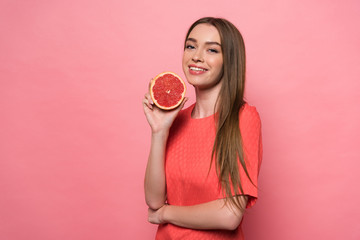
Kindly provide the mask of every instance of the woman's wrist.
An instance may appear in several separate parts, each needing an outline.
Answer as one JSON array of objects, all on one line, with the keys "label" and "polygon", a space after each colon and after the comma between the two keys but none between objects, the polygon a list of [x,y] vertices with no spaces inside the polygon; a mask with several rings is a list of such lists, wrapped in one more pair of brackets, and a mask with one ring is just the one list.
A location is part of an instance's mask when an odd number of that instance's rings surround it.
[{"label": "woman's wrist", "polygon": [[161,213],[159,217],[160,217],[160,222],[163,223],[168,223],[169,219],[168,221],[168,213],[170,209],[169,210],[170,206],[166,204],[162,207],[161,212]]},{"label": "woman's wrist", "polygon": [[159,139],[157,138],[163,139],[167,139],[168,135],[169,135],[169,131],[167,130],[162,130],[160,131],[152,132],[152,138],[155,139]]}]

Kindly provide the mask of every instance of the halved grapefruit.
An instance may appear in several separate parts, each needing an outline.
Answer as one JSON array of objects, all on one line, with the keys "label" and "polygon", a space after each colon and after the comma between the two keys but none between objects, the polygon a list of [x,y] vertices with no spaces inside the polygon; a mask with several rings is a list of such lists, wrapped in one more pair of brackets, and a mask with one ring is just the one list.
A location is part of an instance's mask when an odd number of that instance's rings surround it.
[{"label": "halved grapefruit", "polygon": [[176,74],[172,72],[164,72],[159,74],[151,81],[150,88],[150,94],[152,99],[156,106],[164,110],[170,110],[175,108],[179,106],[183,100],[185,96],[186,90],[186,86],[183,80]]}]

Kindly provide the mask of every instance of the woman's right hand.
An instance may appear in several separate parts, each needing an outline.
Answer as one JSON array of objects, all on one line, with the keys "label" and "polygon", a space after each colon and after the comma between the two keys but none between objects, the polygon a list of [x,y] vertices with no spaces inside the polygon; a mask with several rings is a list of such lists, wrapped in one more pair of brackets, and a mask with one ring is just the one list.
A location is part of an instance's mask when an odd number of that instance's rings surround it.
[{"label": "woman's right hand", "polygon": [[188,99],[189,98],[184,98],[184,99],[180,105],[176,108],[172,110],[163,110],[157,107],[153,102],[149,93],[146,93],[144,98],[143,101],[143,106],[145,115],[153,133],[167,133],[180,110],[183,108],[185,103]]}]

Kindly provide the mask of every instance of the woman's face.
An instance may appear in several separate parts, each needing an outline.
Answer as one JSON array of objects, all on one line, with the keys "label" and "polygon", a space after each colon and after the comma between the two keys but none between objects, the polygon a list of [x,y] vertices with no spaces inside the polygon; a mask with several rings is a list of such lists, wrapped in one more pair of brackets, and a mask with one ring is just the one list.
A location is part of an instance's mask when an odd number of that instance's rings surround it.
[{"label": "woman's face", "polygon": [[218,85],[221,81],[223,66],[223,55],[221,49],[221,43],[220,36],[217,29],[213,26],[208,24],[198,24],[191,32],[186,40],[182,63],[183,65],[183,70],[189,83],[200,89],[210,88]]}]

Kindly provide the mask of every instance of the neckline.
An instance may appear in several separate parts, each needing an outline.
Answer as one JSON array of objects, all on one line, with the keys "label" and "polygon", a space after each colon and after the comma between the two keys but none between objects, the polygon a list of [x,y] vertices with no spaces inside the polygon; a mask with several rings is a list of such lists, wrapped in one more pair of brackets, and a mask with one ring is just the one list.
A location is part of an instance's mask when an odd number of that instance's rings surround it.
[{"label": "neckline", "polygon": [[[214,119],[216,113],[213,114],[206,117],[200,118],[194,118],[191,116],[196,103],[193,103],[190,107],[185,110],[188,110],[188,114],[189,118],[190,119],[194,121],[198,121],[210,119]],[[241,112],[242,111],[249,105],[245,102],[242,107],[241,107],[239,111]]]},{"label": "neckline", "polygon": [[198,121],[204,120],[212,118],[213,119],[215,115],[215,113],[210,115],[206,117],[200,118],[194,118],[192,117],[192,113],[194,109],[196,103],[193,104],[193,105],[189,107],[189,113],[188,113],[191,120]]}]

